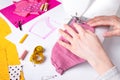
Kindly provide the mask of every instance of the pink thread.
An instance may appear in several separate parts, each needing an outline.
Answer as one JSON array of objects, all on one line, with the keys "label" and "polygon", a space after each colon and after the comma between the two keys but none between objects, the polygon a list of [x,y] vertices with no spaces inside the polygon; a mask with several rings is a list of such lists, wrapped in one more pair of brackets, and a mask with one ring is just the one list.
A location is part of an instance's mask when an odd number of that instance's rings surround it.
[{"label": "pink thread", "polygon": [[28,53],[28,51],[26,49],[22,54],[20,58],[20,59],[24,60]]}]

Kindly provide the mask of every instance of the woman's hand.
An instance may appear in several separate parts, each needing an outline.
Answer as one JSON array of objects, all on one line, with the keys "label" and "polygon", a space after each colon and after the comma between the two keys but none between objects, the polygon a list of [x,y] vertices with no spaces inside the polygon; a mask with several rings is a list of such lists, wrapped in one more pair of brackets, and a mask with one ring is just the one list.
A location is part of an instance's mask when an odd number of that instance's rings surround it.
[{"label": "woman's hand", "polygon": [[105,27],[111,26],[112,28],[113,29],[109,31],[104,33],[103,35],[106,37],[116,36],[120,36],[120,18],[116,16],[100,16],[96,17],[88,21],[88,24],[91,26],[95,27],[102,26],[107,26]]},{"label": "woman's hand", "polygon": [[113,65],[106,54],[99,40],[96,35],[97,34],[95,34],[88,30],[84,30],[82,27],[75,23],[74,22],[74,26],[77,31],[76,33],[72,28],[71,29],[68,25],[64,25],[65,27],[65,28],[69,34],[68,34],[61,29],[59,31],[64,38],[69,41],[70,44],[66,43],[65,42],[60,40],[58,41],[60,45],[64,46],[66,48],[72,52],[74,54],[88,61],[99,74],[102,74],[103,73],[112,67],[113,67]]}]

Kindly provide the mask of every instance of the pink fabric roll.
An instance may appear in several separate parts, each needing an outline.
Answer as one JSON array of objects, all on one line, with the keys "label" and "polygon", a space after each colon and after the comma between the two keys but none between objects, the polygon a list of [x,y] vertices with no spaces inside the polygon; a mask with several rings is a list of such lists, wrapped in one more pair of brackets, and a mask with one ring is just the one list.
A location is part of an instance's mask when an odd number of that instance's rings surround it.
[{"label": "pink fabric roll", "polygon": [[[85,62],[85,60],[80,58],[79,57],[75,55],[71,52],[62,46],[60,45],[59,44],[57,41],[52,50],[52,52],[51,59],[52,63],[56,69],[56,71],[62,75],[65,71],[73,67],[78,64]],[[93,32],[94,32],[94,28],[91,27],[84,22],[79,24],[85,29],[87,29]],[[76,19],[74,19],[73,18],[72,23],[71,21],[69,25],[75,30],[75,29],[72,24],[73,24],[73,22],[76,22]],[[60,37],[60,40],[64,41],[68,43],[70,43],[62,37]]]}]

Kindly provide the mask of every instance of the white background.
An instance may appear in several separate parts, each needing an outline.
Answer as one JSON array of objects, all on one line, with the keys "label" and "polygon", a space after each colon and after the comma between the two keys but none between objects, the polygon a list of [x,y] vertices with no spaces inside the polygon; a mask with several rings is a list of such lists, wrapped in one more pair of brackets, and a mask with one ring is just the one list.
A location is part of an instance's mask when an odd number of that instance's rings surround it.
[{"label": "white background", "polygon": [[[8,39],[14,43],[16,44],[19,56],[21,56],[22,53],[25,49],[29,51],[29,52],[24,61],[21,61],[21,62],[24,66],[23,72],[24,71],[25,80],[42,80],[43,77],[48,79],[49,80],[94,80],[96,79],[98,75],[90,65],[86,62],[76,66],[72,68],[67,71],[62,75],[60,75],[56,72],[54,67],[51,63],[51,52],[52,48],[59,37],[58,29],[63,27],[63,25],[65,22],[66,24],[69,19],[68,15],[65,12],[62,5],[60,5],[55,8],[36,18],[23,25],[23,31],[21,31],[13,26],[1,13],[0,16],[2,17],[7,21],[10,26],[12,30],[12,33],[6,37]],[[55,21],[60,24],[59,25],[55,27],[58,28],[45,39],[43,39],[40,37],[36,36],[33,34],[29,32],[30,27],[37,21],[42,18],[46,18],[44,17],[49,17],[54,21]],[[114,37],[110,38],[106,38],[103,43],[103,45],[109,56],[115,65],[120,69],[120,59],[119,61],[120,55],[120,38],[118,37]],[[39,65],[34,66],[34,64],[29,61],[31,55],[34,49],[37,45],[40,45],[44,47],[45,49],[44,56],[45,54],[46,58],[45,62]],[[1,9],[11,4],[12,4],[12,0],[0,0],[0,9]],[[88,12],[84,15],[87,17],[93,17],[101,14],[97,14],[97,12],[100,13],[99,11],[94,11],[91,9],[92,10],[88,10]],[[20,44],[19,41],[24,34],[28,33],[26,34],[30,34],[29,35],[26,40],[25,40],[23,44]],[[114,10],[113,14],[116,14],[118,9],[118,7],[112,7],[115,11]],[[55,75],[57,75],[57,77],[56,78],[52,78],[50,77]],[[101,3],[102,4],[103,1],[102,0],[97,0],[102,2]],[[94,7],[96,8],[100,6],[98,6]],[[104,12],[103,12],[104,15],[106,13]],[[111,0],[109,0],[109,1],[113,1]],[[112,3],[115,4],[117,3]],[[106,1],[104,0],[104,2]],[[106,0],[107,2],[108,0]],[[100,5],[100,3],[98,4]],[[101,13],[102,15],[102,11]],[[84,8],[83,9],[84,11]]]}]

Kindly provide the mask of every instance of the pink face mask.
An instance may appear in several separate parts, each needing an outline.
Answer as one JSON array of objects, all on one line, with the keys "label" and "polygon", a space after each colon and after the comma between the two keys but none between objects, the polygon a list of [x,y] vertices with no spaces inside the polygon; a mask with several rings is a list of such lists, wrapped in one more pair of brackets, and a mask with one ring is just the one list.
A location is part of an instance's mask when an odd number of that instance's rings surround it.
[{"label": "pink face mask", "polygon": [[[56,69],[56,71],[62,75],[65,71],[75,66],[76,65],[80,64],[81,63],[85,62],[85,60],[80,58],[79,57],[75,55],[71,52],[62,46],[60,45],[59,44],[57,41],[52,50],[52,52],[51,59],[52,63]],[[71,26],[71,29],[72,27],[75,31],[75,27],[74,29],[73,24],[75,22],[79,23],[79,25],[80,25],[85,29],[87,29],[93,32],[94,32],[94,28],[91,27],[84,22],[81,22],[80,20],[80,23],[78,19],[77,21],[77,17],[73,17],[69,23],[67,24]],[[62,37],[60,37],[60,40],[64,41],[68,43],[70,43]]]}]

